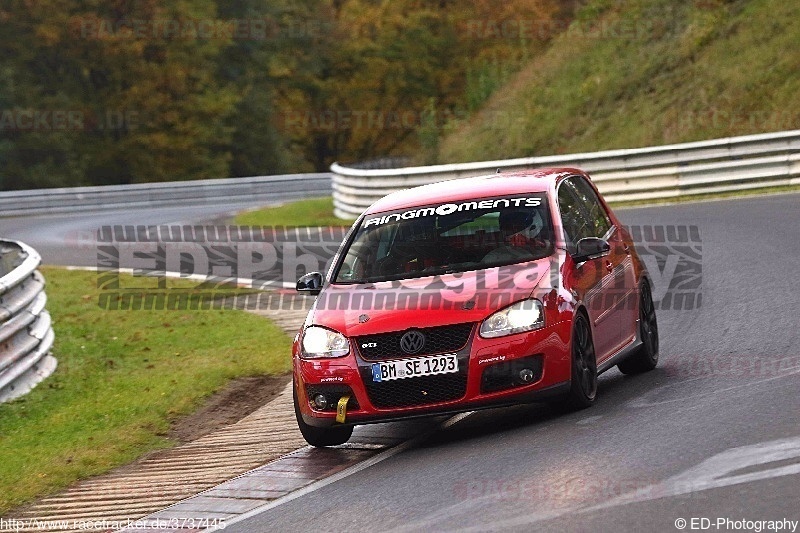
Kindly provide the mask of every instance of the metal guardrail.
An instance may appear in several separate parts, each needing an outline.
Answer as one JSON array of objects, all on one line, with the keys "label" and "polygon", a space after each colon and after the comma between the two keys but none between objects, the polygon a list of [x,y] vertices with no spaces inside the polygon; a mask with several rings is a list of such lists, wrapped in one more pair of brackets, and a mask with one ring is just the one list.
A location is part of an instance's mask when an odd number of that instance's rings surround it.
[{"label": "metal guardrail", "polygon": [[37,269],[41,261],[39,254],[28,245],[15,241],[0,240],[0,402],[5,402],[25,394],[55,370],[58,361],[50,353],[54,338],[50,315],[45,309],[46,297],[44,290],[44,279]]},{"label": "metal guardrail", "polygon": [[0,216],[39,213],[57,213],[112,209],[121,209],[144,206],[149,207],[183,205],[197,205],[259,201],[269,202],[318,196],[320,191],[330,191],[331,173],[316,173],[189,181],[46,189],[0,192]]},{"label": "metal guardrail", "polygon": [[606,198],[612,201],[668,199],[690,194],[716,193],[766,187],[800,184],[800,130],[653,147],[434,166],[387,169],[350,169],[334,162],[331,173],[301,174],[240,178],[0,192],[0,217],[19,215],[181,205],[197,205],[261,201],[268,202],[299,199],[317,196],[332,189],[336,216],[354,219],[379,198],[391,192],[444,180],[489,174],[497,170],[518,170],[536,167],[579,167],[589,172]]},{"label": "metal guardrail", "polygon": [[490,174],[499,169],[508,171],[539,167],[579,167],[589,172],[603,195],[610,201],[624,201],[666,199],[695,194],[717,193],[757,188],[800,184],[800,130],[790,131],[653,147],[470,163],[377,170],[353,169],[334,163],[331,168],[335,214],[342,218],[355,218],[384,195],[410,187],[459,178]]}]

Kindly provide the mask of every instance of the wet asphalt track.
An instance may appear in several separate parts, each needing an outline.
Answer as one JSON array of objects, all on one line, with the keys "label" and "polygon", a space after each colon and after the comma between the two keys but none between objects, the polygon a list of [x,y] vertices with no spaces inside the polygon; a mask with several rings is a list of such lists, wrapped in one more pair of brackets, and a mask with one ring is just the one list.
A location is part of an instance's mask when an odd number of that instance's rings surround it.
[{"label": "wet asphalt track", "polygon": [[[537,405],[476,413],[427,439],[424,443],[351,476],[228,527],[225,531],[488,531],[678,531],[676,519],[710,518],[716,532],[716,520],[800,520],[800,299],[798,277],[800,221],[800,194],[623,210],[618,212],[624,223],[634,225],[696,225],[702,238],[702,306],[698,309],[660,311],[661,361],[658,369],[643,376],[627,377],[614,370],[601,376],[598,401],[591,409],[565,415]],[[0,235],[22,239],[42,251],[47,263],[71,263],[76,255],[64,243],[65,227],[72,231],[103,223],[149,223],[211,219],[206,208],[104,216],[102,221],[84,216],[38,219],[0,219]]]},{"label": "wet asphalt track", "polygon": [[71,214],[51,214],[26,217],[0,217],[0,238],[20,240],[30,245],[40,253],[44,264],[94,267],[97,263],[96,246],[93,242],[97,229],[102,226],[127,225],[180,224],[213,221],[230,217],[238,211],[259,206],[264,202],[244,202],[217,206],[201,205],[189,205],[170,207],[137,208],[125,211],[111,211],[83,212]]}]

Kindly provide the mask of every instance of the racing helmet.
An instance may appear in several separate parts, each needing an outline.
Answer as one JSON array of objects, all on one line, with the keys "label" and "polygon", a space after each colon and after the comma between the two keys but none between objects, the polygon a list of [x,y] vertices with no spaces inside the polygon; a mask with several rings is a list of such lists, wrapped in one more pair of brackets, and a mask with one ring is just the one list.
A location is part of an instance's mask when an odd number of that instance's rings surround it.
[{"label": "racing helmet", "polygon": [[521,234],[528,238],[535,238],[541,233],[544,225],[544,221],[541,214],[538,209],[524,208],[522,209],[508,209],[501,211],[498,222],[500,229],[504,232],[511,234]]}]

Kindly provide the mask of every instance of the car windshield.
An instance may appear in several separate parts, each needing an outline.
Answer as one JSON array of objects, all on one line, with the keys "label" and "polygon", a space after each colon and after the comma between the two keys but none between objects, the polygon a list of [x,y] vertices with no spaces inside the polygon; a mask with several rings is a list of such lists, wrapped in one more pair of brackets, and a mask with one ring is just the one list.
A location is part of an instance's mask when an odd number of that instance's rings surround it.
[{"label": "car windshield", "polygon": [[541,195],[526,195],[493,198],[418,207],[401,211],[382,213],[365,217],[348,247],[333,283],[362,283],[405,279],[488,268],[535,260],[551,255],[553,248],[553,230],[545,198]]}]

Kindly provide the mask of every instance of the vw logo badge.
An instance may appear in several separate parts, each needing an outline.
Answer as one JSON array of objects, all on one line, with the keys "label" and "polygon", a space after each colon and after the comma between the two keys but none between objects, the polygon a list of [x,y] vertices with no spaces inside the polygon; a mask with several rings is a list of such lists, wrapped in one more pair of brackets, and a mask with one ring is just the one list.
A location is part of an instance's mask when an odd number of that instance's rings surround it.
[{"label": "vw logo badge", "polygon": [[403,335],[400,340],[400,348],[407,354],[415,354],[420,352],[423,348],[425,344],[425,336],[420,331],[414,330],[410,330]]}]

